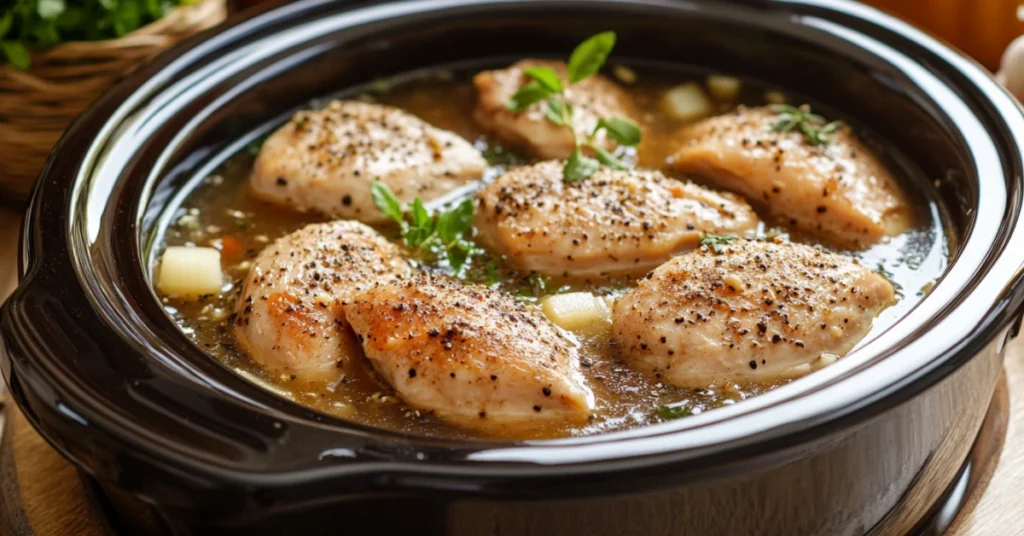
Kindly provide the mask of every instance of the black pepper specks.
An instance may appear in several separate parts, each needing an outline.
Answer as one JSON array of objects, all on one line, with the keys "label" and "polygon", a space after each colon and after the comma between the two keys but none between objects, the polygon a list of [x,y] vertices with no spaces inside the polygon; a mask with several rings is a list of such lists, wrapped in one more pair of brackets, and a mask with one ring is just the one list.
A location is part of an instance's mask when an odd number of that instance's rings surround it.
[{"label": "black pepper specks", "polygon": [[[882,277],[848,258],[818,248],[789,242],[737,240],[719,254],[702,250],[679,256],[653,271],[650,277],[640,280],[635,289],[618,299],[613,335],[614,343],[626,357],[669,383],[686,386],[693,381],[705,381],[708,374],[739,380],[745,376],[760,377],[768,360],[785,367],[796,367],[822,352],[837,353],[849,345],[847,323],[870,324],[880,307],[891,298],[893,289]],[[727,278],[742,280],[744,292],[738,294],[725,282]],[[701,376],[696,380],[689,377],[698,362]],[[671,333],[672,345],[668,346],[666,333]]]},{"label": "black pepper specks", "polygon": [[[452,395],[444,390],[458,389],[459,404],[471,403],[475,412],[484,412],[489,420],[499,420],[504,414],[546,410],[551,416],[563,411],[589,411],[586,387],[577,379],[573,364],[579,360],[575,343],[568,335],[554,327],[539,311],[527,308],[504,291],[468,284],[450,277],[439,275],[417,275],[385,284],[372,286],[358,295],[343,311],[357,336],[384,333],[383,340],[368,340],[362,345],[366,355],[377,365],[400,364],[403,377],[407,374],[420,394],[437,388],[433,399],[445,405]],[[399,397],[403,396],[402,385],[395,385]],[[450,409],[442,406],[427,408],[439,411]]]},{"label": "black pepper specks", "polygon": [[567,183],[562,180],[562,165],[556,161],[545,161],[534,165],[515,167],[477,193],[479,224],[489,227],[500,243],[519,251],[513,256],[569,272],[585,268],[639,273],[660,261],[668,260],[673,252],[666,244],[683,244],[699,239],[698,233],[742,234],[756,225],[756,216],[751,208],[739,199],[669,178],[658,171],[635,169],[625,171],[603,167],[586,181]]}]

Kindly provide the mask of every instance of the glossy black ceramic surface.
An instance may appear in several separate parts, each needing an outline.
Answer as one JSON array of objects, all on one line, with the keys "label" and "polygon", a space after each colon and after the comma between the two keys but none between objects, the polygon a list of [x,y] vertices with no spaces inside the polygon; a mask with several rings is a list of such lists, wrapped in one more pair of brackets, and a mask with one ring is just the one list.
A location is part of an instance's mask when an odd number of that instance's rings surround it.
[{"label": "glossy black ceramic surface", "polygon": [[[520,534],[855,534],[911,527],[953,481],[985,413],[1001,363],[1002,349],[1020,310],[1024,236],[1021,226],[1023,118],[1013,100],[979,67],[901,22],[852,2],[740,0],[426,0],[382,3],[305,0],[263,12],[178,47],[112,90],[72,127],[54,151],[33,197],[23,239],[21,286],[0,312],[4,373],[19,404],[44,437],[114,495],[129,494],[156,505],[167,531],[277,533],[287,527],[314,534],[367,523],[379,533]],[[782,388],[736,405],[665,424],[592,437],[519,443],[431,439],[378,430],[327,417],[262,391],[201,352],[168,318],[151,289],[147,268],[164,207],[239,146],[311,99],[378,77],[427,66],[484,58],[557,54],[604,28],[619,32],[618,57],[666,61],[735,74],[795,91],[832,108],[846,111],[920,166],[947,210],[952,266],[925,299],[895,326],[834,365]]]}]

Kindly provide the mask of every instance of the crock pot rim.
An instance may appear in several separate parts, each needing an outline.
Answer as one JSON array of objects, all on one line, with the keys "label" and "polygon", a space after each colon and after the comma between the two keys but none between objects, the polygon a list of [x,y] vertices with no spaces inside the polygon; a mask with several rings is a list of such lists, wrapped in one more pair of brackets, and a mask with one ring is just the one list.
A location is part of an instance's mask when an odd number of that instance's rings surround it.
[{"label": "crock pot rim", "polygon": [[[1021,245],[1020,194],[1019,187],[1007,205],[1013,221],[1003,223],[999,233],[1005,233],[999,254],[986,269],[988,274],[998,267],[1001,274],[1012,274],[999,289],[985,288],[992,304],[975,333],[944,350],[916,372],[877,388],[841,413],[831,413],[812,425],[783,430],[767,436],[779,444],[797,443],[835,426],[848,425],[854,420],[866,418],[916,394],[956,368],[1009,325],[1016,316],[1021,302],[1020,269],[1024,256],[1007,256],[1008,245]],[[890,38],[900,38],[929,51],[933,61],[944,62],[964,78],[959,82],[968,85],[989,103],[990,120],[1001,120],[1006,177],[1019,181],[1021,173],[1019,153],[1024,133],[1024,123],[1013,100],[974,64],[952,53],[932,39],[877,11],[847,2],[839,2],[827,6],[819,2],[794,0],[779,2],[807,9],[807,16],[821,17],[826,12],[845,17],[852,17],[877,31],[887,31]],[[484,470],[512,476],[526,476],[519,463],[536,463],[547,473],[553,465],[583,466],[580,441],[563,442],[574,448],[565,460],[554,452],[565,446],[558,441],[509,445],[492,442],[474,442],[480,453],[467,459],[478,462],[495,462],[500,466],[511,463],[514,467],[490,467]],[[284,11],[298,15],[330,1],[304,1],[282,8],[273,15],[256,15],[247,22],[236,23],[226,32],[203,43],[194,42],[195,49],[180,48],[156,64],[134,75],[103,99],[86,116],[93,116],[120,104],[117,100],[135,92],[129,88],[165,69],[179,58],[190,57],[194,60],[235,40],[243,42],[247,25],[257,28],[261,17],[285,18]],[[30,205],[31,219],[25,227],[22,262],[26,270],[23,286],[32,284],[32,271],[43,269],[51,256],[66,255],[72,252],[43,251],[37,226],[55,224],[38,221],[40,203],[60,202],[71,208],[84,185],[77,182],[72,193],[52,191],[62,187],[60,180],[42,180]],[[146,449],[146,442],[119,428],[117,421],[103,418],[82,401],[66,400],[66,404],[88,422],[106,422],[105,430],[127,443]],[[614,434],[590,438],[583,443],[591,444],[650,441],[652,434],[665,438],[686,432],[691,426],[680,421],[638,432],[642,437],[623,439]],[[601,452],[590,462],[626,461],[635,468],[636,458],[641,457],[656,465],[677,452],[678,448],[660,452]],[[60,151],[72,138],[93,137],[83,125],[94,122],[82,118],[70,129],[51,158],[42,177],[49,177],[60,158]],[[49,375],[48,381],[73,383],[73,378],[61,378],[45,367],[38,367],[32,372]],[[477,4],[506,4],[508,0],[483,0],[471,2],[437,2],[432,6],[468,3]],[[390,470],[416,472],[415,464],[400,463],[389,466]],[[631,0],[594,0],[598,4],[632,4]],[[309,478],[321,478],[332,471],[320,466]],[[720,420],[731,418],[725,412],[744,413],[739,405],[719,414]],[[253,480],[266,482],[274,476],[250,474]],[[562,5],[585,4],[581,1],[561,1]],[[748,436],[750,440],[764,441],[766,436]],[[1004,154],[1010,145],[1017,149],[1014,154]],[[381,430],[380,437],[384,440],[393,435]],[[110,134],[112,125],[104,124],[105,133]],[[10,305],[4,307],[6,317],[10,311]],[[464,439],[455,441],[465,446]],[[540,454],[546,448],[548,455]]]}]

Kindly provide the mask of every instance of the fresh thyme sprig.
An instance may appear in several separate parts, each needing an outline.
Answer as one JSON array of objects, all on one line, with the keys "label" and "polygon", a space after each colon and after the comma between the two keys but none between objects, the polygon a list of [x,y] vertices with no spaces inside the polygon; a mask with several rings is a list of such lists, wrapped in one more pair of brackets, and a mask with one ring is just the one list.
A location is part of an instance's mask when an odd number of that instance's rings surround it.
[{"label": "fresh thyme sprig", "polygon": [[827,122],[822,116],[812,113],[810,107],[806,104],[799,107],[783,104],[772,105],[772,110],[782,117],[772,125],[771,131],[777,133],[784,133],[796,130],[803,134],[807,142],[813,146],[829,145],[832,141],[826,137],[836,133],[844,125],[842,121]]},{"label": "fresh thyme sprig", "polygon": [[[538,102],[545,101],[545,117],[552,124],[568,128],[574,139],[574,148],[563,168],[564,181],[573,182],[585,179],[597,171],[602,164],[615,169],[629,169],[628,165],[608,151],[595,145],[596,136],[604,129],[608,137],[623,146],[635,146],[640,143],[641,131],[633,121],[619,117],[601,118],[591,133],[584,139],[580,139],[575,126],[573,108],[565,93],[570,86],[596,74],[606,61],[616,42],[616,33],[609,31],[594,35],[577,46],[572,53],[567,64],[568,83],[551,67],[539,66],[527,68],[523,73],[532,81],[519,88],[506,104],[506,109],[513,112],[521,112]],[[594,158],[584,154],[583,149],[593,152]]]},{"label": "fresh thyme sprig", "polygon": [[416,198],[408,205],[404,205],[384,183],[376,181],[371,184],[371,192],[374,203],[381,211],[398,224],[407,247],[410,251],[435,255],[444,255],[455,274],[461,276],[463,269],[470,257],[479,251],[477,247],[470,239],[474,209],[473,200],[467,199],[450,209],[432,214],[428,212],[420,198]]},{"label": "fresh thyme sprig", "polygon": [[705,235],[699,243],[703,246],[708,246],[717,254],[723,253],[723,248],[735,241],[737,237],[733,236],[717,235]]}]

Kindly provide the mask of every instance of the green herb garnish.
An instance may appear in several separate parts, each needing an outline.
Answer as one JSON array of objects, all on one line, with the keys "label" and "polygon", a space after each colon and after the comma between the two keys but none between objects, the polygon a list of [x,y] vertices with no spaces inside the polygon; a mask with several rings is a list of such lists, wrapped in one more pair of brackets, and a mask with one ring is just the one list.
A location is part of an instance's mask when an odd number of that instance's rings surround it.
[{"label": "green herb garnish", "polygon": [[485,159],[490,166],[511,166],[518,165],[522,163],[528,162],[528,159],[517,153],[501,146],[497,144],[490,144],[483,150],[483,155]]},{"label": "green herb garnish", "polygon": [[434,255],[443,255],[456,275],[461,275],[463,269],[471,256],[478,252],[478,248],[470,239],[474,209],[473,200],[467,199],[446,211],[429,213],[420,198],[416,198],[408,205],[403,204],[385,184],[376,180],[371,186],[371,194],[374,202],[381,211],[398,224],[407,248],[412,252]]},{"label": "green herb garnish", "polygon": [[659,407],[656,413],[658,417],[664,420],[671,420],[691,416],[693,415],[693,411],[690,407],[683,405],[678,406],[663,406]]},{"label": "green herb garnish", "polygon": [[528,276],[520,280],[517,295],[521,298],[538,298],[545,295],[549,282],[548,278],[535,272],[531,272]]},{"label": "green herb garnish", "polygon": [[902,286],[895,281],[893,273],[887,269],[883,263],[879,262],[875,271],[887,280],[894,289],[894,294],[901,299],[903,297]]},{"label": "green herb garnish", "polygon": [[487,263],[486,267],[487,281],[487,286],[492,287],[497,286],[500,282],[498,271],[498,264],[492,260]]},{"label": "green herb garnish", "polygon": [[45,49],[64,42],[75,41],[94,41],[121,37],[164,16],[170,9],[179,4],[192,4],[195,0],[12,0],[0,3],[0,61],[4,60],[17,69],[26,70],[30,67],[30,49]]},{"label": "green herb garnish", "polygon": [[714,235],[705,235],[699,243],[703,246],[709,246],[717,254],[722,253],[725,246],[730,244],[738,238],[734,236]]},{"label": "green herb garnish", "polygon": [[258,156],[261,150],[263,145],[267,138],[267,136],[263,136],[258,138],[247,144],[244,150],[249,155],[254,157]]},{"label": "green herb garnish", "polygon": [[[601,118],[595,128],[586,138],[581,140],[577,133],[573,120],[573,109],[566,96],[566,88],[596,74],[606,61],[616,42],[616,33],[608,31],[600,33],[589,38],[575,48],[567,64],[568,83],[552,68],[542,66],[530,67],[523,72],[532,81],[519,88],[506,104],[507,110],[520,113],[538,102],[545,101],[545,117],[550,123],[567,128],[572,134],[575,146],[563,168],[564,181],[573,182],[585,179],[593,174],[603,165],[616,169],[629,169],[628,165],[608,151],[593,144],[597,135],[602,130],[620,146],[635,146],[640,143],[641,131],[634,122],[626,118],[614,117]],[[584,149],[593,153],[594,157],[583,154]]]},{"label": "green herb garnish", "polygon": [[771,109],[782,117],[771,127],[771,131],[777,133],[784,133],[796,130],[803,134],[807,142],[813,146],[828,145],[833,141],[825,137],[836,133],[844,125],[842,121],[827,122],[822,116],[812,113],[808,104],[797,107],[785,104],[772,105]]}]

